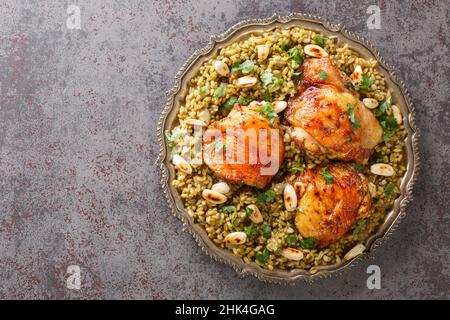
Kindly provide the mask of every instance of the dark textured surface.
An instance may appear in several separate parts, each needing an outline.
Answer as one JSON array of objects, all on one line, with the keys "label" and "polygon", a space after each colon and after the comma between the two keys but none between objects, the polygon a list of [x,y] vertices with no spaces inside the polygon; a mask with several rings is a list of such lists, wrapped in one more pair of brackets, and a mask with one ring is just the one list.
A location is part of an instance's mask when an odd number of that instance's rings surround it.
[{"label": "dark textured surface", "polygon": [[[44,1],[35,2],[8,0],[0,4],[0,298],[304,298],[449,298],[450,116],[449,1],[350,1],[277,1],[222,1],[217,5],[212,1],[73,1],[81,6],[82,30],[67,30],[66,23],[68,2]],[[373,256],[337,278],[321,280],[311,285],[302,283],[289,287],[263,283],[253,278],[240,279],[232,269],[209,259],[197,246],[191,236],[181,231],[181,223],[170,214],[158,182],[160,175],[155,163],[158,151],[156,124],[166,99],[164,92],[172,85],[176,72],[193,51],[205,45],[210,34],[219,33],[243,19],[269,16],[273,13],[287,14],[293,11],[315,14],[344,25],[373,43],[390,64],[395,65],[410,91],[417,110],[417,124],[421,131],[422,170],[415,189],[415,201],[409,205],[407,215],[396,232]],[[382,30],[368,30],[366,26],[366,7],[377,2],[382,10]],[[82,274],[82,287],[80,291],[67,290],[65,269],[72,264],[80,265]],[[366,286],[366,269],[369,264],[379,264],[382,274],[382,289],[370,291]]]}]

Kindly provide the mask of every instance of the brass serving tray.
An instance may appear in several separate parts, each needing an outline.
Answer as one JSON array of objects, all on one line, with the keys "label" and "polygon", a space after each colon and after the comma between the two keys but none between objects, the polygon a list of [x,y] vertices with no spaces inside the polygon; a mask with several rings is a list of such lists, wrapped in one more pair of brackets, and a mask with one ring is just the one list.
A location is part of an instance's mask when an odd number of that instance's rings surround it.
[{"label": "brass serving tray", "polygon": [[[160,152],[158,160],[162,173],[161,184],[173,214],[183,222],[184,228],[191,233],[204,252],[216,261],[220,261],[232,266],[239,274],[244,275],[250,274],[262,280],[272,282],[293,282],[297,280],[304,280],[310,282],[320,277],[328,277],[348,269],[358,261],[367,256],[391,234],[406,213],[407,203],[412,200],[412,190],[417,174],[419,162],[418,134],[415,122],[415,113],[408,92],[391,67],[386,64],[378,52],[364,39],[346,30],[342,26],[330,24],[318,17],[296,13],[288,16],[281,16],[275,15],[269,18],[243,21],[233,26],[224,33],[216,36],[211,36],[209,43],[205,48],[195,51],[176,75],[176,84],[168,93],[168,102],[162,113],[158,127],[158,135],[160,146]],[[375,58],[378,62],[377,70],[384,76],[389,88],[393,90],[393,97],[402,112],[407,135],[405,140],[407,161],[407,169],[400,186],[400,195],[395,201],[393,209],[387,214],[377,233],[368,238],[365,243],[366,252],[356,258],[333,265],[317,267],[318,273],[311,274],[306,270],[267,270],[260,267],[255,263],[247,264],[227,250],[218,247],[208,238],[206,232],[200,225],[196,224],[184,208],[181,198],[171,183],[175,175],[164,137],[164,131],[172,128],[177,121],[176,116],[180,106],[184,101],[189,80],[197,73],[199,67],[205,60],[209,59],[221,48],[248,36],[253,33],[259,33],[273,29],[277,27],[287,28],[297,26],[318,31],[328,36],[337,36],[337,43],[347,43],[364,58]]]}]

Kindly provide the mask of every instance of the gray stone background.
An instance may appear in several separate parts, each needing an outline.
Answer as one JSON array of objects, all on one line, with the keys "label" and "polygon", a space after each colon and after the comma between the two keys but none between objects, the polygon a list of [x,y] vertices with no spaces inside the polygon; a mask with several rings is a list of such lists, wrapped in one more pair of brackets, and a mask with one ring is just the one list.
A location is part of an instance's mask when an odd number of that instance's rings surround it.
[{"label": "gray stone background", "polygon": [[[304,299],[313,298],[449,298],[449,241],[450,123],[449,1],[247,1],[243,0],[201,1],[176,0],[166,1],[33,1],[1,0],[0,8],[0,298],[170,298]],[[342,23],[357,34],[366,37],[378,48],[389,64],[395,65],[410,91],[417,110],[417,124],[421,131],[422,170],[415,191],[415,201],[409,205],[407,216],[392,237],[371,258],[338,277],[290,286],[267,284],[250,277],[242,279],[229,267],[211,260],[199,249],[191,236],[182,231],[180,222],[171,215],[159,185],[160,173],[155,164],[158,151],[156,125],[166,100],[165,91],[171,87],[176,72],[193,51],[206,45],[210,34],[220,33],[243,19],[269,16],[275,13],[301,12],[319,15],[334,23]],[[69,264],[80,265],[82,274],[81,291],[70,291],[65,287],[66,269]],[[382,274],[382,290],[368,290],[366,269],[369,264],[379,264]],[[366,9],[373,3],[382,8],[382,30],[368,30]],[[80,5],[81,11],[81,30],[69,30],[66,26],[68,4]]]}]

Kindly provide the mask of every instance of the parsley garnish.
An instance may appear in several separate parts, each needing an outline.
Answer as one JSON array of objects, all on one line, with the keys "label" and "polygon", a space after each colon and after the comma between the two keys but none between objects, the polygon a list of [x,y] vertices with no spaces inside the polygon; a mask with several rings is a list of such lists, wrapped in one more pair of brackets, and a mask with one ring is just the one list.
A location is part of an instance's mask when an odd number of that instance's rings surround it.
[{"label": "parsley garnish", "polygon": [[295,47],[293,48],[292,48],[287,51],[290,58],[292,60],[291,63],[292,68],[297,69],[302,63],[302,55],[299,49]]},{"label": "parsley garnish", "polygon": [[254,62],[250,60],[247,60],[242,63],[243,64],[238,63],[234,63],[232,66],[232,67],[231,71],[234,72],[242,71],[242,73],[247,74],[253,71],[255,66]]},{"label": "parsley garnish", "polygon": [[213,97],[218,99],[218,98],[225,96],[226,91],[227,87],[228,86],[224,83],[222,83],[214,92]]},{"label": "parsley garnish", "polygon": [[362,74],[362,80],[361,82],[358,86],[358,88],[363,90],[367,90],[371,89],[372,83],[373,85],[373,80],[364,74]]},{"label": "parsley garnish", "polygon": [[318,45],[322,47],[324,47],[328,38],[325,36],[319,35],[317,35],[313,37],[313,41]]},{"label": "parsley garnish", "polygon": [[356,129],[360,127],[360,123],[358,119],[357,119],[354,110],[355,112],[355,106],[354,106],[349,103],[348,102],[346,106],[348,117],[351,122],[352,129]]},{"label": "parsley garnish", "polygon": [[199,91],[200,96],[201,96],[203,99],[208,92],[209,88],[206,84],[205,86],[201,87]]},{"label": "parsley garnish", "polygon": [[249,217],[253,214],[254,210],[252,208],[248,207],[246,209],[246,216]]},{"label": "parsley garnish", "polygon": [[319,79],[323,81],[327,79],[328,78],[328,74],[323,70],[321,68],[318,72]]},{"label": "parsley garnish", "polygon": [[329,170],[328,166],[326,166],[322,168],[322,171],[320,175],[324,180],[326,184],[332,184],[334,182],[334,178],[332,174],[329,171]]},{"label": "parsley garnish", "polygon": [[174,139],[170,131],[169,130],[165,130],[164,133],[165,136],[167,141],[169,151],[172,151],[174,146]]},{"label": "parsley garnish", "polygon": [[252,223],[250,226],[245,229],[245,232],[248,237],[252,238],[257,236],[258,234],[258,233],[256,229],[255,224]]},{"label": "parsley garnish", "polygon": [[265,118],[269,119],[269,124],[273,124],[277,116],[277,114],[273,109],[271,104],[267,102],[266,102],[264,106],[258,110]]},{"label": "parsley garnish", "polygon": [[287,51],[288,50],[288,46],[287,46],[288,44],[284,41],[283,40],[280,44],[280,48],[284,51]]},{"label": "parsley garnish", "polygon": [[233,205],[226,205],[228,206],[223,206],[221,209],[222,212],[224,213],[228,213],[228,214],[232,213],[236,211],[236,207]]},{"label": "parsley garnish", "polygon": [[257,196],[257,198],[258,202],[265,203],[267,203],[271,201],[275,198],[276,194],[275,191],[271,190],[267,190],[267,191],[259,193]]},{"label": "parsley garnish", "polygon": [[396,187],[394,186],[396,185],[391,182],[389,182],[386,186],[384,190],[385,195],[387,196],[391,195],[394,191]]},{"label": "parsley garnish", "polygon": [[230,96],[232,97],[229,97],[223,105],[224,108],[228,110],[231,110],[234,106],[238,100],[238,97],[234,96]]},{"label": "parsley garnish", "polygon": [[292,76],[295,80],[301,80],[302,76],[302,73],[300,72],[294,72]]},{"label": "parsley garnish", "polygon": [[288,235],[286,239],[286,243],[291,246],[294,246],[298,241],[299,240],[297,236],[293,235]]},{"label": "parsley garnish", "polygon": [[263,83],[266,86],[270,84],[271,82],[272,84],[272,80],[273,76],[272,73],[268,72],[265,72],[260,75],[260,79]]},{"label": "parsley garnish", "polygon": [[312,237],[310,237],[300,241],[300,246],[304,249],[311,249],[315,247],[316,243],[316,239]]},{"label": "parsley garnish", "polygon": [[368,221],[367,217],[366,219],[361,220],[357,222],[356,221],[356,225],[353,231],[353,234],[356,234],[360,232],[364,227],[367,223]]},{"label": "parsley garnish", "polygon": [[291,174],[296,174],[298,172],[303,172],[304,170],[304,164],[303,159],[299,159],[293,166],[290,170]]},{"label": "parsley garnish", "polygon": [[244,106],[250,105],[248,104],[253,100],[250,98],[248,98],[244,96],[240,96],[237,101],[240,104]]},{"label": "parsley garnish", "polygon": [[358,163],[353,163],[352,165],[353,169],[357,170],[355,171],[361,172],[363,168],[363,165]]},{"label": "parsley garnish", "polygon": [[263,94],[263,100],[268,102],[272,102],[272,98],[268,89],[266,89]]},{"label": "parsley garnish", "polygon": [[269,252],[266,248],[262,253],[260,252],[256,253],[256,258],[257,262],[261,263],[262,264],[266,263],[269,258],[270,253]]},{"label": "parsley garnish", "polygon": [[386,112],[390,107],[392,103],[392,99],[393,98],[389,97],[382,103],[381,103],[375,111],[375,115],[378,117],[379,117],[386,113]]},{"label": "parsley garnish", "polygon": [[268,224],[264,223],[262,226],[262,234],[266,239],[270,237],[272,229],[271,228]]}]

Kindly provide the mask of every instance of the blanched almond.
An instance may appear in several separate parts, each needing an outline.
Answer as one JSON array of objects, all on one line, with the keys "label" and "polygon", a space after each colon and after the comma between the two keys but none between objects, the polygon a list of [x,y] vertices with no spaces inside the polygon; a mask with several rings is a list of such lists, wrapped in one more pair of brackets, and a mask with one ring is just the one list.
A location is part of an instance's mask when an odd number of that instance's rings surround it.
[{"label": "blanched almond", "polygon": [[374,109],[378,107],[379,103],[376,99],[370,98],[364,98],[363,101],[364,105],[368,108],[370,109]]},{"label": "blanched almond", "polygon": [[256,46],[258,57],[259,60],[265,60],[268,56],[270,52],[270,45],[266,44],[262,45],[260,45]]},{"label": "blanched almond", "polygon": [[285,101],[276,101],[272,102],[272,107],[276,113],[282,112],[282,111],[286,109],[287,105],[287,102]]},{"label": "blanched almond", "polygon": [[218,192],[222,194],[227,194],[230,190],[230,189],[229,185],[225,182],[218,182],[212,186],[211,190]]},{"label": "blanched almond", "polygon": [[351,75],[351,80],[353,84],[354,85],[356,86],[360,84],[362,80],[362,76],[363,72],[362,71],[362,67],[359,65],[357,65],[354,70],[352,74]]},{"label": "blanched almond", "polygon": [[230,71],[228,66],[227,65],[227,64],[222,61],[219,60],[214,63],[214,68],[217,73],[222,76],[228,76]]},{"label": "blanched almond", "polygon": [[173,157],[172,161],[175,167],[181,171],[187,173],[187,174],[191,174],[192,172],[192,168],[190,165],[184,158],[177,154],[176,153]]},{"label": "blanched almond", "polygon": [[257,79],[254,77],[249,76],[245,76],[238,79],[236,85],[241,88],[245,88],[254,86],[257,82]]},{"label": "blanched almond", "polygon": [[376,185],[374,183],[370,182],[368,184],[368,188],[370,193],[373,198],[376,197],[377,189]]},{"label": "blanched almond", "polygon": [[297,197],[296,192],[293,186],[289,184],[287,184],[284,189],[284,201],[285,207],[287,211],[292,211],[296,209],[297,205]]},{"label": "blanched almond", "polygon": [[320,58],[328,56],[328,53],[321,47],[317,45],[313,44],[309,44],[304,47],[304,52],[309,56],[317,58]]},{"label": "blanched almond", "polygon": [[392,176],[396,173],[395,172],[392,166],[388,164],[380,163],[376,163],[371,166],[370,169],[373,174],[384,176],[388,176],[386,177]]},{"label": "blanched almond", "polygon": [[402,115],[400,110],[396,105],[392,105],[392,112],[395,119],[397,123],[397,124],[401,125],[402,123]]},{"label": "blanched almond", "polygon": [[206,125],[206,123],[204,121],[196,119],[188,119],[184,122],[187,124],[195,126],[200,126],[205,127]]},{"label": "blanched almond", "polygon": [[228,234],[224,239],[224,243],[230,245],[240,245],[246,242],[247,238],[247,236],[245,232],[235,232]]},{"label": "blanched almond", "polygon": [[215,204],[221,204],[227,201],[227,197],[219,192],[208,189],[204,189],[202,193],[202,197],[209,202]]},{"label": "blanched almond", "polygon": [[344,257],[344,260],[349,260],[362,254],[366,248],[363,244],[358,244],[354,247],[349,251],[348,251]]},{"label": "blanched almond", "polygon": [[263,217],[259,209],[256,205],[252,204],[252,205],[247,206],[247,209],[251,209],[249,211],[251,210],[251,214],[249,215],[249,219],[253,222],[258,224],[263,222]]},{"label": "blanched almond", "polygon": [[290,260],[298,261],[302,260],[304,256],[302,251],[294,248],[285,248],[281,251],[281,255],[286,258]]}]

